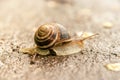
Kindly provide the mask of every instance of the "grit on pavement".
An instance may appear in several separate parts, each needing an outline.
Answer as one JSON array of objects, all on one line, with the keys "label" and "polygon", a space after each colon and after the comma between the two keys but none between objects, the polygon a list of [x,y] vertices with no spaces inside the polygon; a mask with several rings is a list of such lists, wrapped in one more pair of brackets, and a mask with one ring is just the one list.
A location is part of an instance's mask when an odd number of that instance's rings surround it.
[{"label": "grit on pavement", "polygon": [[[120,63],[120,1],[118,0],[0,0],[0,80],[120,80],[120,74],[119,70],[118,72],[111,71],[105,68],[105,65],[109,63]],[[99,36],[97,36],[91,39],[85,41],[84,47],[81,51],[81,52],[71,55],[65,56],[38,56],[37,60],[36,60],[35,64],[30,64],[30,60],[31,58],[28,54],[24,54],[18,51],[22,48],[26,48],[31,47],[34,45],[34,31],[42,24],[49,23],[53,22],[56,22],[61,24],[65,26],[69,32],[73,33],[76,32],[86,32],[99,33]]]}]

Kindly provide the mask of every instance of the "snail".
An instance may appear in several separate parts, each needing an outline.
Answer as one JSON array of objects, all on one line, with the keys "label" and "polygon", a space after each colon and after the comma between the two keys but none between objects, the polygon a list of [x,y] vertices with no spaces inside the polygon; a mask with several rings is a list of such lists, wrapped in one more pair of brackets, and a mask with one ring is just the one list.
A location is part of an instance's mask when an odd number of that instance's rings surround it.
[{"label": "snail", "polygon": [[34,37],[34,41],[36,45],[35,47],[31,48],[27,48],[20,50],[24,53],[27,53],[32,55],[36,54],[43,55],[50,55],[52,54],[60,56],[61,55],[68,55],[80,52],[84,44],[83,41],[87,39],[92,37],[93,36],[97,34],[94,34],[85,38],[81,39],[81,37],[76,35],[72,35],[67,31],[65,27],[60,24],[56,23],[50,23],[48,24],[44,24],[39,27],[35,33]]}]

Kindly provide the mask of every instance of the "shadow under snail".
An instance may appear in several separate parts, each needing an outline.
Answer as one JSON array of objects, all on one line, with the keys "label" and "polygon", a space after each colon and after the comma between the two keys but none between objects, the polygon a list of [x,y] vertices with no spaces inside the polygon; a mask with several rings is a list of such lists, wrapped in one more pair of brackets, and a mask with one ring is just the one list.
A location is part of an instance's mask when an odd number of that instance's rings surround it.
[{"label": "shadow under snail", "polygon": [[83,46],[83,41],[96,35],[97,34],[94,34],[85,38],[81,39],[81,36],[76,36],[78,35],[71,36],[69,32],[66,29],[66,28],[61,25],[57,23],[52,23],[48,24],[45,24],[40,26],[35,33],[34,38],[34,39],[36,46],[32,47],[34,48],[29,48],[21,49],[20,51],[24,53],[27,53],[31,55],[37,54],[42,55],[48,55],[52,54],[60,56],[58,55],[68,55],[80,52]]}]

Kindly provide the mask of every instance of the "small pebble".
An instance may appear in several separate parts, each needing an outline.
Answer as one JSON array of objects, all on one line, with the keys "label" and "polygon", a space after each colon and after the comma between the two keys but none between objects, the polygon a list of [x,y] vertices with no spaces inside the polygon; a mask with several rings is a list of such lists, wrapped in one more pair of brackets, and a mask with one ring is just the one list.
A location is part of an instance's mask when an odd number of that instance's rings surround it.
[{"label": "small pebble", "polygon": [[104,66],[109,70],[114,71],[120,71],[120,63],[111,63]]},{"label": "small pebble", "polygon": [[113,27],[113,24],[110,22],[104,22],[103,25],[104,28],[108,28],[108,29]]}]

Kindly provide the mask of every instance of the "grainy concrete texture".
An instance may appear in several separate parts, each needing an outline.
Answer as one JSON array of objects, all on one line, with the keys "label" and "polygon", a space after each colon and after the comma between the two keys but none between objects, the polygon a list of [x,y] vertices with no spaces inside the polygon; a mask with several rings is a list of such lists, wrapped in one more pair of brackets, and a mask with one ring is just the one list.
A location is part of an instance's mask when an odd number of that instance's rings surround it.
[{"label": "grainy concrete texture", "polygon": [[[120,72],[115,72],[107,70],[104,66],[109,63],[113,63],[120,62],[120,0],[0,0],[0,80],[120,80]],[[71,33],[79,31],[88,32],[99,33],[99,35],[92,39],[88,40],[85,41],[85,44],[83,50],[79,53],[67,56],[46,56],[48,57],[39,56],[35,63],[36,64],[30,64],[30,57],[28,54],[24,54],[19,52],[19,49],[24,48],[31,47],[35,44],[33,38],[35,29],[40,25],[45,23],[49,23],[52,22],[56,22],[61,24],[65,26]],[[104,22],[108,22],[112,23],[112,27],[107,29],[103,27]]]}]

